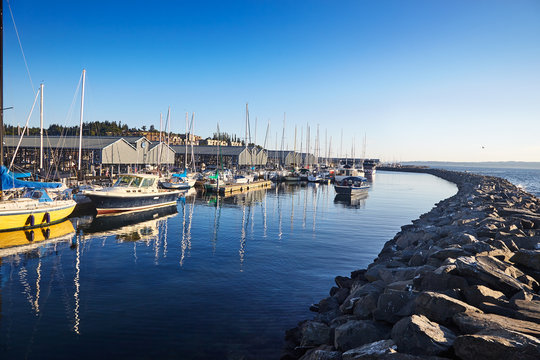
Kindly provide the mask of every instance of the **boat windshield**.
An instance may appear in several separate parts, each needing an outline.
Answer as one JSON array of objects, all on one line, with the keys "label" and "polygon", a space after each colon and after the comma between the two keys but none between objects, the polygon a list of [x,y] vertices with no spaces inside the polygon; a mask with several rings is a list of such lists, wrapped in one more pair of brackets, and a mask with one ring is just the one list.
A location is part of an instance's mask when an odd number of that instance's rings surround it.
[{"label": "boat windshield", "polygon": [[[116,187],[126,187],[130,186],[130,185],[135,178],[131,176],[121,176],[116,182],[114,185]],[[138,186],[137,184],[136,186]]]}]

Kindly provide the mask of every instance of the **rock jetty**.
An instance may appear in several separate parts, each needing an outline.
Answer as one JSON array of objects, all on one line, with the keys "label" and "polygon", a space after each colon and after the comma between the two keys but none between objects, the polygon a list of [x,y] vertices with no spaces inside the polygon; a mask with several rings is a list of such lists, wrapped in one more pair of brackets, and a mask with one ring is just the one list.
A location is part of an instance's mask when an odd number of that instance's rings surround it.
[{"label": "rock jetty", "polygon": [[310,307],[316,314],[313,319],[300,322],[297,327],[287,331],[281,359],[322,360],[383,359],[461,359],[465,360],[502,359],[540,359],[540,200],[503,179],[472,174],[433,169],[411,168],[402,170],[429,173],[455,183],[458,187],[457,194],[438,203],[432,210],[406,226],[391,240],[386,243],[377,258],[365,269],[353,271],[348,277],[338,275],[328,297]]}]

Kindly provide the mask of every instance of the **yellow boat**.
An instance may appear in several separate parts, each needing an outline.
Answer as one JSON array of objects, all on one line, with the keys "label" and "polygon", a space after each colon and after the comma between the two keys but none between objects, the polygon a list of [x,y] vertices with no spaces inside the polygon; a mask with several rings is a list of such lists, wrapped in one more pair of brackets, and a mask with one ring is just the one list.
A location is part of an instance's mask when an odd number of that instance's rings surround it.
[{"label": "yellow boat", "polygon": [[65,221],[48,226],[32,229],[21,230],[0,232],[0,257],[3,257],[31,250],[39,246],[45,242],[52,241],[58,241],[71,238],[75,234],[75,230],[70,220],[63,220]]},{"label": "yellow boat", "polygon": [[57,200],[49,202],[40,202],[36,200],[27,198],[21,198],[12,200],[0,201],[0,232],[4,231],[24,229],[28,229],[45,226],[57,223],[67,218],[73,211],[77,203],[72,200]]}]

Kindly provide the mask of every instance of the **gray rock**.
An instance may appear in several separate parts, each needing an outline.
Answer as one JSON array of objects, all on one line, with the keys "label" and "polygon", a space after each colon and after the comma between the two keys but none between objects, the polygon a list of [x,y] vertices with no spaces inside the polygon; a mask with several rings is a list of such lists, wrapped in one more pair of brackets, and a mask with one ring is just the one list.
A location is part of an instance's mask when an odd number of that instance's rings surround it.
[{"label": "gray rock", "polygon": [[381,355],[391,353],[395,353],[397,349],[397,346],[392,339],[387,340],[382,340],[364,345],[360,347],[349,350],[343,353],[342,358],[344,360],[369,359],[376,359]]},{"label": "gray rock", "polygon": [[345,314],[351,314],[357,301],[366,295],[371,294],[378,297],[378,295],[384,290],[385,284],[382,280],[378,280],[364,285],[352,288],[350,293],[343,303],[340,307],[341,312]]},{"label": "gray rock", "polygon": [[353,314],[361,318],[362,319],[366,319],[371,318],[373,312],[377,307],[378,299],[380,295],[377,293],[371,293],[359,299],[356,303],[354,307]]},{"label": "gray rock", "polygon": [[448,274],[450,273],[443,273],[439,274],[435,272],[430,272],[418,277],[414,279],[414,286],[415,290],[424,291],[439,291],[449,289],[462,289],[468,286],[467,282],[464,277]]},{"label": "gray rock", "polygon": [[440,260],[444,260],[448,258],[458,258],[458,257],[470,255],[471,254],[466,251],[460,247],[450,247],[437,251],[430,256]]},{"label": "gray rock", "polygon": [[510,260],[514,262],[535,270],[540,271],[540,250],[518,250]]},{"label": "gray rock", "polygon": [[446,324],[450,324],[454,315],[458,313],[469,312],[477,312],[482,313],[482,311],[464,302],[440,293],[432,292],[423,292],[415,299],[416,308],[416,312],[423,315],[436,322]]},{"label": "gray rock", "polygon": [[467,334],[473,334],[485,330],[498,330],[505,329],[510,331],[514,331],[530,335],[537,337],[540,336],[540,324],[523,320],[519,320],[494,314],[485,314],[474,312],[468,313],[459,313],[453,316],[453,321],[459,328],[462,333]]},{"label": "gray rock", "polygon": [[331,340],[331,332],[330,327],[323,323],[319,322],[311,321],[307,321],[302,325],[300,329],[301,333],[300,347],[312,347],[321,345],[326,344],[330,344]]},{"label": "gray rock", "polygon": [[323,347],[315,349],[308,350],[299,360],[342,360],[342,356],[341,352],[327,349],[328,347],[323,346]]},{"label": "gray rock", "polygon": [[492,303],[497,303],[501,300],[507,300],[506,296],[502,292],[493,290],[485,286],[481,285],[474,285],[463,289],[463,293],[465,298],[468,303],[474,306],[485,302]]},{"label": "gray rock", "polygon": [[514,277],[508,274],[508,272],[516,274],[515,270],[520,271],[508,264],[506,264],[495,258],[490,256],[474,256],[469,257],[461,257],[455,260],[458,273],[463,276],[486,283],[491,288],[501,291],[506,294],[512,294],[522,290],[526,286]]},{"label": "gray rock", "polygon": [[414,307],[414,299],[416,298],[417,294],[407,291],[388,291],[388,290],[379,296],[378,300],[377,307],[373,312],[373,317],[375,320],[384,321],[393,324],[400,320],[402,318],[406,316],[412,315]]},{"label": "gray rock", "polygon": [[478,334],[459,336],[454,343],[454,350],[457,356],[464,360],[497,360],[501,359],[510,360],[536,360],[540,358],[540,341],[532,336],[504,330],[494,330],[482,332]]},{"label": "gray rock", "polygon": [[420,315],[413,315],[402,319],[396,323],[392,329],[391,336],[398,347],[397,351],[415,355],[436,355],[446,352],[452,345],[455,339],[455,334],[450,330],[436,323],[431,321],[424,316]]},{"label": "gray rock", "polygon": [[341,351],[345,351],[370,343],[388,338],[388,329],[372,321],[364,320],[353,320],[335,328],[334,337],[334,347]]},{"label": "gray rock", "polygon": [[336,278],[335,276],[335,281],[336,285],[340,288],[345,288],[349,289],[352,287],[353,281],[353,280],[347,277],[341,276],[337,276]]}]

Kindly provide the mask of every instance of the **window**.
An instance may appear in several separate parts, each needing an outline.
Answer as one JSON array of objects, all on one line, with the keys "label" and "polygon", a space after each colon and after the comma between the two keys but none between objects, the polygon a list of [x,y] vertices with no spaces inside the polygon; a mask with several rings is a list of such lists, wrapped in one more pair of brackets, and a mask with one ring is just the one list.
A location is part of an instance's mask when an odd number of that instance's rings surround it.
[{"label": "window", "polygon": [[154,179],[150,179],[146,178],[148,179],[144,179],[143,178],[141,187],[149,187],[153,185],[154,181]]},{"label": "window", "polygon": [[114,185],[115,186],[122,187],[128,187],[133,179],[133,177],[127,176],[121,176],[116,182]]}]

